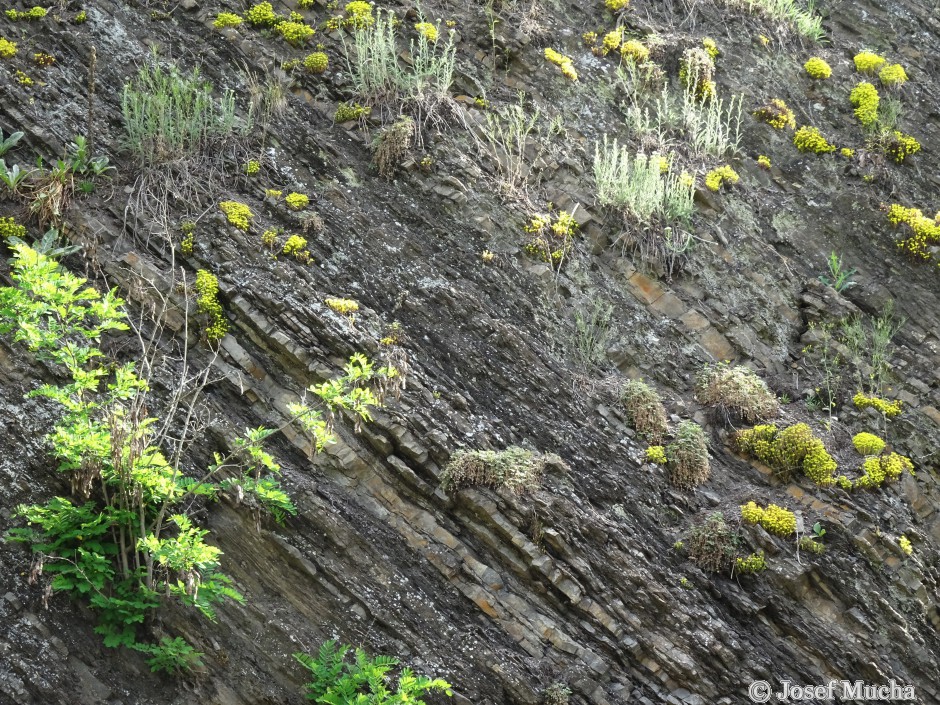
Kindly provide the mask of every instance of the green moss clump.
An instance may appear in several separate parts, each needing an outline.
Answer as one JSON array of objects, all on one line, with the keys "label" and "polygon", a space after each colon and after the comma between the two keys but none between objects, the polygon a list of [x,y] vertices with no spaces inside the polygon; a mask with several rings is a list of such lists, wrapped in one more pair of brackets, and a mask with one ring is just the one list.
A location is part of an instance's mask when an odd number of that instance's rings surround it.
[{"label": "green moss clump", "polygon": [[277,24],[276,29],[277,33],[289,43],[294,46],[300,46],[315,34],[315,29],[301,22],[287,21],[283,21]]},{"label": "green moss clump", "polygon": [[836,147],[828,142],[815,127],[804,126],[798,129],[794,136],[794,144],[800,152],[810,152],[818,154],[825,153],[829,153],[835,151]]},{"label": "green moss clump", "polygon": [[872,52],[864,51],[854,56],[853,60],[857,71],[863,73],[874,75],[886,62],[884,58]]},{"label": "green moss clump", "polygon": [[789,479],[795,471],[800,470],[820,486],[828,486],[834,483],[833,474],[838,466],[826,450],[821,440],[815,437],[808,425],[802,423],[793,425],[779,432],[775,425],[758,425],[751,429],[742,430],[734,435],[734,446],[741,452],[756,458],[767,464],[785,479]]},{"label": "green moss clump", "polygon": [[349,103],[343,102],[338,105],[334,118],[335,123],[343,123],[355,120],[359,120],[369,116],[371,112],[371,108],[360,105],[356,103]]},{"label": "green moss clump", "polygon": [[343,21],[343,25],[348,29],[364,29],[370,27],[374,24],[375,20],[372,14],[373,9],[371,4],[362,0],[355,0],[346,5],[345,10],[347,17]]},{"label": "green moss clump", "polygon": [[782,99],[773,99],[753,112],[754,117],[759,120],[765,122],[775,129],[780,130],[786,128],[795,129],[796,125],[795,116],[793,112]]},{"label": "green moss clump", "polygon": [[908,157],[917,153],[921,150],[921,146],[918,140],[911,136],[896,130],[889,133],[882,138],[884,150],[887,156],[897,163],[903,163]]},{"label": "green moss clump", "polygon": [[645,457],[646,461],[654,464],[663,465],[667,464],[667,458],[665,448],[660,445],[652,445],[647,448],[645,452]]},{"label": "green moss clump", "polygon": [[832,70],[828,63],[822,59],[817,57],[811,57],[804,65],[804,69],[811,78],[818,80],[828,79],[832,75]]},{"label": "green moss clump", "polygon": [[198,312],[205,314],[209,317],[209,324],[205,331],[207,341],[216,342],[222,339],[227,332],[227,323],[221,305],[218,300],[218,280],[212,273],[206,270],[198,270],[194,286],[197,297],[197,308]]},{"label": "green moss clump", "polygon": [[25,11],[18,11],[14,9],[10,9],[5,12],[6,16],[12,21],[28,21],[42,19],[47,15],[48,9],[39,6],[35,6],[30,9]]},{"label": "green moss clump", "polygon": [[17,52],[17,44],[2,37],[0,37],[0,58],[5,59],[11,58],[15,56]]},{"label": "green moss clump", "polygon": [[854,87],[850,95],[850,102],[855,108],[855,115],[864,127],[869,127],[874,125],[878,118],[878,109],[880,102],[880,97],[876,88],[869,82],[863,82]]},{"label": "green moss clump", "polygon": [[[873,396],[867,396],[859,391],[853,398],[853,402],[857,408],[862,409],[869,408],[873,408],[891,420],[902,413],[902,403],[900,400],[890,401]],[[893,222],[891,214],[889,212],[889,219]]]},{"label": "green moss clump", "polygon": [[306,208],[309,204],[309,197],[304,194],[294,192],[289,194],[285,198],[285,204],[292,210],[298,211]]},{"label": "green moss clump", "polygon": [[750,574],[757,574],[763,572],[767,567],[764,552],[762,551],[758,553],[753,553],[745,557],[737,557],[735,561],[735,569],[737,573],[745,575]]},{"label": "green moss clump", "polygon": [[858,453],[864,456],[876,456],[881,454],[885,447],[885,441],[873,434],[866,432],[857,433],[853,438],[853,444]]},{"label": "green moss clump", "polygon": [[914,467],[910,458],[896,453],[891,453],[885,456],[867,458],[862,465],[863,476],[858,479],[855,483],[857,487],[872,489],[882,486],[886,482],[898,480],[905,471],[914,474]]},{"label": "green moss clump", "polygon": [[321,74],[325,72],[328,67],[329,63],[327,54],[323,52],[314,52],[306,57],[303,62],[305,69],[311,73],[316,74]]},{"label": "green moss clump", "polygon": [[281,253],[292,257],[303,264],[309,263],[310,259],[310,253],[307,249],[307,239],[295,234],[290,236],[285,243]]},{"label": "green moss clump", "polygon": [[213,23],[214,27],[221,29],[232,27],[236,27],[240,25],[244,22],[243,18],[237,14],[226,12],[220,12]]},{"label": "green moss clump", "polygon": [[578,81],[578,76],[573,64],[573,60],[569,57],[549,48],[544,49],[544,56],[550,63],[554,64],[560,68],[562,75],[573,81]]},{"label": "green moss clump", "polygon": [[272,27],[283,20],[274,12],[273,7],[270,2],[261,2],[253,6],[245,12],[244,18],[248,23],[254,27]]},{"label": "green moss clump", "polygon": [[[897,240],[897,246],[908,255],[920,260],[930,260],[932,256],[929,248],[940,241],[940,218],[933,219],[924,216],[921,210],[916,208],[906,208],[896,203],[886,208],[888,221],[895,226],[907,225],[911,231],[908,237]],[[852,400],[858,408],[865,408],[872,407],[892,418],[901,413],[900,402],[889,402],[858,393]]]},{"label": "green moss clump", "polygon": [[624,42],[620,45],[620,52],[622,57],[636,64],[641,64],[647,61],[650,56],[650,51],[648,47],[638,40],[631,39]]},{"label": "green moss clump", "polygon": [[723,186],[727,184],[732,185],[738,183],[739,176],[732,167],[725,165],[712,170],[706,175],[705,182],[707,188],[715,193]]},{"label": "green moss clump", "polygon": [[252,212],[248,206],[244,204],[232,201],[226,201],[219,204],[220,210],[225,214],[227,219],[230,224],[244,231],[249,229],[251,221],[254,217]]},{"label": "green moss clump", "polygon": [[525,244],[523,249],[529,254],[551,264],[555,269],[562,265],[572,249],[574,237],[579,227],[572,214],[566,211],[559,211],[553,222],[552,215],[539,214],[534,216],[524,228],[529,235],[529,241]]},{"label": "green moss clump", "polygon": [[741,506],[742,519],[749,523],[759,524],[770,533],[785,537],[793,534],[796,530],[796,518],[794,513],[775,504],[771,504],[762,509],[754,501]]},{"label": "green moss clump", "polygon": [[19,224],[11,217],[0,218],[0,238],[9,241],[12,237],[20,240],[24,240],[27,233],[25,226]]},{"label": "green moss clump", "polygon": [[605,0],[605,6],[609,11],[613,13],[617,13],[622,11],[626,9],[629,4],[630,0]]},{"label": "green moss clump", "polygon": [[904,84],[908,79],[907,75],[903,67],[899,64],[890,64],[883,67],[879,73],[879,78],[882,84],[887,87],[898,87]]}]

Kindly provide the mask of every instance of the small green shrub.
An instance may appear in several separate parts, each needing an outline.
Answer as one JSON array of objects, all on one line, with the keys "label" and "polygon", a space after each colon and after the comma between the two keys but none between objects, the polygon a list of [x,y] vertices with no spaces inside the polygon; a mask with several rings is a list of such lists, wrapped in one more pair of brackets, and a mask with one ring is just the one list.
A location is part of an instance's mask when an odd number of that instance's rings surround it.
[{"label": "small green shrub", "polygon": [[633,153],[627,146],[620,147],[617,141],[609,142],[605,139],[603,144],[598,143],[595,149],[594,172],[597,189],[596,196],[601,205],[614,207],[634,219],[641,226],[650,226],[657,222],[687,221],[694,211],[694,184],[686,184],[671,172],[662,173],[660,157]]},{"label": "small green shrub", "polygon": [[572,690],[562,683],[556,682],[547,687],[543,694],[543,705],[569,705]]},{"label": "small green shrub", "polygon": [[802,536],[799,541],[799,549],[818,555],[825,553],[825,545],[808,536]]},{"label": "small green shrub", "polygon": [[628,380],[620,390],[620,400],[627,413],[628,423],[645,439],[654,444],[660,443],[668,432],[668,421],[666,412],[661,399],[657,392],[643,381],[637,380]]},{"label": "small green shrub", "polygon": [[371,108],[366,106],[359,105],[358,103],[349,103],[343,102],[338,105],[334,117],[335,123],[342,123],[362,119],[369,116],[371,112]]},{"label": "small green shrub", "polygon": [[715,96],[715,83],[714,79],[715,65],[711,54],[703,48],[696,47],[685,50],[680,60],[679,77],[681,83],[689,94],[699,101],[705,101]]},{"label": "small green shrub", "polygon": [[[370,106],[382,106],[394,115],[404,113],[422,117],[422,121],[439,120],[442,108],[451,101],[449,90],[454,78],[456,63],[456,49],[452,32],[446,41],[433,42],[420,32],[410,45],[410,62],[406,65],[399,61],[399,50],[395,29],[395,14],[379,12],[373,20],[354,28],[354,48],[346,48],[346,58],[354,93],[359,100]],[[360,3],[368,7],[371,14],[371,5]]]},{"label": "small green shrub", "polygon": [[579,227],[573,215],[566,211],[559,211],[553,218],[552,214],[535,214],[524,228],[529,235],[529,239],[523,248],[525,252],[551,265],[558,270],[568,257],[572,249],[574,239]]},{"label": "small green shrub", "polygon": [[722,0],[727,6],[742,7],[754,13],[760,14],[783,24],[807,39],[817,42],[823,39],[825,35],[822,25],[822,19],[814,10],[814,3],[808,1],[805,6],[795,0]]},{"label": "small green shrub", "polygon": [[518,494],[538,487],[545,467],[548,462],[561,462],[557,456],[539,454],[517,447],[510,447],[503,451],[458,450],[453,456],[442,474],[442,488],[481,485],[495,487],[504,487],[514,493]]},{"label": "small green shrub", "polygon": [[690,559],[706,572],[716,573],[729,570],[734,563],[738,547],[739,540],[736,534],[728,525],[722,512],[715,512],[707,517],[703,523],[693,526],[690,530],[687,538],[683,543]]},{"label": "small green shrub", "polygon": [[374,158],[373,162],[380,175],[386,179],[391,179],[405,156],[411,148],[416,132],[416,124],[410,116],[402,115],[395,122],[380,133],[373,144]]},{"label": "small green shrub", "polygon": [[436,691],[452,696],[451,685],[442,679],[431,679],[424,676],[416,676],[409,668],[402,668],[395,681],[389,674],[400,663],[397,659],[387,656],[370,657],[362,649],[356,648],[352,662],[345,657],[354,650],[349,645],[337,646],[335,641],[327,641],[322,645],[316,658],[302,653],[295,653],[294,658],[309,670],[311,679],[306,685],[306,697],[315,702],[339,705],[396,705],[408,703],[414,705],[426,705],[423,697],[428,693]]},{"label": "small green shrub", "polygon": [[706,482],[710,475],[710,466],[707,442],[702,428],[697,424],[691,421],[682,421],[676,431],[674,441],[666,446],[667,464],[672,484],[681,489],[691,489]]},{"label": "small green shrub", "polygon": [[766,383],[751,370],[744,366],[732,366],[726,363],[721,363],[713,366],[707,365],[697,377],[696,395],[701,403],[714,408],[723,415],[723,420],[727,425],[733,418],[747,423],[758,423],[774,417],[779,413],[779,403],[776,397],[767,387]]}]

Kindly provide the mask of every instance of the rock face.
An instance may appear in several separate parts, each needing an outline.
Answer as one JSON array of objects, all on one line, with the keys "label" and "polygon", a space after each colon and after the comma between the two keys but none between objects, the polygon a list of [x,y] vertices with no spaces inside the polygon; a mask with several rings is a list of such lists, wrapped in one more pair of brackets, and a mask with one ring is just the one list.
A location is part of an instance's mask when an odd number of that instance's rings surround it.
[{"label": "rock face", "polygon": [[[936,264],[913,264],[896,248],[881,202],[939,211],[940,25],[933,4],[916,0],[823,4],[828,44],[813,47],[772,20],[717,3],[633,3],[620,20],[632,34],[662,36],[657,58],[674,82],[680,53],[711,35],[721,48],[716,77],[721,95],[744,94],[738,186],[700,194],[688,266],[669,280],[621,250],[621,221],[594,202],[593,143],[605,134],[627,136],[613,58],[591,55],[580,34],[617,25],[602,3],[423,3],[424,16],[457,21],[457,93],[484,94],[493,107],[512,103],[518,90],[542,116],[526,145],[528,192],[501,197],[493,161],[485,158],[485,112],[471,100],[458,100],[447,126],[429,124],[391,183],[372,171],[369,145],[383,117],[377,109],[367,127],[332,122],[336,104],[352,95],[338,33],[319,33],[332,65],[324,76],[282,72],[280,62],[308,53],[246,26],[218,31],[211,22],[228,4],[95,1],[54,4],[41,22],[0,21],[0,35],[19,42],[18,56],[0,62],[2,127],[27,133],[7,162],[56,157],[88,124],[87,60],[96,48],[94,139],[118,173],[66,213],[69,237],[85,249],[63,262],[103,287],[118,286],[136,311],[158,292],[173,298],[164,344],[169,357],[153,381],[155,405],[174,385],[186,303],[172,289],[180,271],[211,270],[218,276],[229,330],[216,355],[189,329],[194,360],[212,369],[187,470],[201,466],[245,427],[280,424],[303,388],[332,376],[353,351],[379,357],[387,324],[400,322],[408,384],[359,431],[338,422],[339,441],[315,456],[300,434],[281,434],[272,445],[299,513],[283,525],[261,522],[229,502],[208,506],[202,516],[247,604],[222,607],[216,624],[162,610],[148,630],[183,635],[206,655],[204,672],[178,679],[152,674],[139,655],[102,647],[87,609],[29,583],[30,555],[19,546],[0,544],[0,703],[300,703],[304,673],[290,655],[337,637],[453,682],[458,704],[525,705],[539,703],[553,682],[569,686],[572,703],[745,703],[750,681],[825,683],[832,679],[913,685],[921,703],[940,702],[937,444],[940,433],[940,313]],[[875,317],[890,300],[903,324],[893,341],[890,397],[904,401],[905,414],[890,425],[888,441],[915,461],[916,475],[873,491],[817,487],[805,476],[785,483],[729,450],[727,434],[694,400],[694,376],[705,362],[745,362],[788,398],[784,418],[811,421],[841,463],[851,464],[851,434],[880,428],[881,417],[850,405],[854,373],[845,361],[836,419],[803,408],[824,374],[808,345],[819,346],[818,326],[850,316]],[[121,89],[153,46],[185,67],[197,65],[216,87],[236,90],[243,114],[251,97],[245,70],[269,85],[290,86],[280,111],[225,156],[223,176],[170,198],[165,217],[140,200],[140,172],[123,148]],[[9,529],[14,506],[69,492],[44,442],[57,410],[24,394],[57,374],[4,339],[0,343],[0,518]],[[742,540],[766,553],[769,569],[757,577],[705,574],[673,546],[697,521],[719,509],[734,523],[747,500],[789,506],[805,526],[825,525],[825,554],[798,552],[795,541],[745,527]],[[672,419],[695,418],[711,432],[711,480],[691,493],[672,489],[663,467],[643,463],[644,444],[629,427],[615,390],[627,376],[644,377],[660,390]],[[851,57],[868,47],[906,66],[901,129],[918,137],[923,151],[900,166],[867,148],[847,96],[856,79]],[[512,445],[558,454],[539,489],[519,495],[493,488],[440,489],[441,474],[454,450]],[[523,252],[524,224],[549,202],[575,213],[581,229],[560,273]],[[323,225],[305,233],[314,262],[307,265],[264,251],[259,234],[271,226],[297,233],[304,221],[263,194],[267,188],[308,193]],[[854,156],[799,154],[787,133],[750,119],[749,112],[775,96]],[[856,269],[856,286],[839,293],[817,281],[831,250]],[[257,218],[248,234],[228,226],[216,203],[230,198],[249,204]],[[580,80],[572,84],[542,57],[547,45],[572,57]],[[815,52],[833,67],[832,79],[813,83],[800,67]],[[193,255],[172,254],[183,219],[198,223]],[[362,306],[354,324],[323,304],[329,295],[355,299]],[[22,204],[3,191],[0,212],[30,222]],[[39,68],[24,59],[41,50],[56,57],[53,67]],[[322,2],[304,15],[320,24],[331,14]],[[240,172],[248,157],[262,161],[260,176]],[[381,4],[412,21],[411,4]],[[13,79],[16,68],[35,78],[31,86]],[[914,543],[910,557],[897,544],[902,534]],[[755,165],[758,154],[771,156],[770,171]],[[81,8],[88,22],[67,22]]]}]

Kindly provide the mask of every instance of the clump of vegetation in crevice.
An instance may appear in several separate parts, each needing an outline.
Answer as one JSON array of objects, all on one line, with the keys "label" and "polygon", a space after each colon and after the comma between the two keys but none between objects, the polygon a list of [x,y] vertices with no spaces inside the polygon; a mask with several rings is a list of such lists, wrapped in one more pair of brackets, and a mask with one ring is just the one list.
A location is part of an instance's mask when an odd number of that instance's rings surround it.
[{"label": "clump of vegetation in crevice", "polygon": [[658,393],[646,383],[640,380],[629,380],[623,384],[620,393],[620,400],[627,413],[628,423],[646,440],[655,445],[661,443],[668,433],[668,418],[661,399]]},{"label": "clump of vegetation in crevice", "polygon": [[762,422],[774,417],[779,413],[779,403],[776,397],[767,387],[766,383],[750,369],[744,366],[734,366],[723,362],[713,366],[706,366],[697,377],[696,395],[702,404],[714,408],[726,426],[735,420],[751,424]]},{"label": "clump of vegetation in crevice", "polygon": [[680,489],[689,490],[706,482],[710,475],[710,463],[707,443],[703,429],[695,422],[686,420],[679,423],[674,435],[673,441],[666,446],[667,466],[671,483]]},{"label": "clump of vegetation in crevice", "polygon": [[518,494],[538,487],[544,470],[547,464],[564,464],[559,457],[551,454],[541,454],[517,447],[510,447],[503,451],[459,450],[455,452],[442,475],[442,488],[480,485],[507,489],[511,492]]}]

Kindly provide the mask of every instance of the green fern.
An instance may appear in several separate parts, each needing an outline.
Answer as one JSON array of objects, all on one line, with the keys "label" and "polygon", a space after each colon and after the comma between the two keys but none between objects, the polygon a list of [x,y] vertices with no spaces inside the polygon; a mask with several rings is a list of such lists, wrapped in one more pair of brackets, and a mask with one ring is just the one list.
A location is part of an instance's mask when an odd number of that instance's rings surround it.
[{"label": "green fern", "polygon": [[389,689],[392,681],[388,674],[399,664],[398,658],[382,655],[370,657],[361,649],[356,648],[354,662],[350,663],[345,657],[352,648],[348,645],[339,646],[332,640],[324,643],[320,648],[317,658],[301,653],[295,653],[294,658],[310,671],[311,679],[307,686],[307,699],[327,705],[397,705],[403,703],[426,705],[421,696],[430,691],[442,691],[448,696],[452,695],[451,685],[442,679],[431,679],[424,676],[416,676],[409,668],[403,668],[394,685],[394,691]]}]

